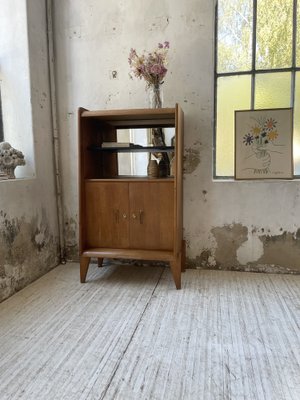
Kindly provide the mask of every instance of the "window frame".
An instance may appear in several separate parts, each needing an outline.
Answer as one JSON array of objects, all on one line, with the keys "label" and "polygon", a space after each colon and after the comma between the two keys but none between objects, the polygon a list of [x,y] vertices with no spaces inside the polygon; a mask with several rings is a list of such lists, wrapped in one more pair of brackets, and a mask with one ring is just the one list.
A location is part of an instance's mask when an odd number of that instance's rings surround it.
[{"label": "window frame", "polygon": [[[225,176],[225,175],[216,175],[216,154],[217,132],[217,95],[218,79],[227,76],[237,76],[246,75],[251,76],[251,110],[254,110],[256,76],[259,75],[268,73],[291,72],[291,90],[290,107],[294,108],[295,98],[296,72],[300,72],[300,67],[296,66],[297,31],[297,12],[298,0],[293,0],[293,16],[292,39],[292,67],[267,69],[256,69],[256,47],[257,9],[257,0],[252,0],[253,4],[253,9],[252,44],[252,58],[251,69],[246,71],[224,72],[218,73],[217,69],[218,65],[218,7],[219,1],[216,0],[215,11],[215,44],[214,48],[215,52],[214,56],[214,124],[213,147],[213,179],[218,180],[233,180],[234,175]],[[293,179],[299,179],[300,175],[293,174]]]},{"label": "window frame", "polygon": [[0,142],[3,142],[4,140],[4,135],[3,122],[2,105],[1,88],[0,86]]}]

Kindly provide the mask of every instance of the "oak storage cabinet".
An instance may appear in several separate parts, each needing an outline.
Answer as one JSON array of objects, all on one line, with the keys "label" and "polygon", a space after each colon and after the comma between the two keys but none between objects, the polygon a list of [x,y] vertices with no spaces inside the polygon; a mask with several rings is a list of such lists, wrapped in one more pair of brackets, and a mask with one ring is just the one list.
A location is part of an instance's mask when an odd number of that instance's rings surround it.
[{"label": "oak storage cabinet", "polygon": [[[97,258],[100,266],[103,258],[139,259],[144,260],[156,260],[169,262],[177,290],[181,288],[181,273],[184,269],[185,261],[185,243],[182,236],[182,198],[183,194],[182,173],[183,143],[183,112],[178,104],[173,108],[90,111],[79,108],[79,198],[80,210],[79,214],[80,228],[80,276],[81,282],[85,282],[89,264],[91,258]],[[132,151],[154,152],[155,151],[173,151],[175,155],[175,161],[174,176],[165,178],[127,177],[118,175],[118,163],[117,152]],[[163,148],[144,147],[105,149],[101,147],[103,141],[117,141],[117,129],[150,128],[156,128],[175,127],[175,141],[174,148]]]}]

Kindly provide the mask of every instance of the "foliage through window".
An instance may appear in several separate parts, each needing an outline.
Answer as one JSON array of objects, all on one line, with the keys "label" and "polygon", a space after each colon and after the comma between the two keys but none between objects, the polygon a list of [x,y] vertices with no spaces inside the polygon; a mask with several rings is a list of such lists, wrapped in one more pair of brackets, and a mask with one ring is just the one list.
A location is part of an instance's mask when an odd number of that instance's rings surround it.
[{"label": "foliage through window", "polygon": [[300,45],[300,29],[296,30],[300,16],[300,1],[294,0],[218,0],[216,8],[216,53],[215,76],[215,169],[214,173],[215,177],[232,177],[234,173],[234,110],[294,107],[294,169],[295,175],[300,175]]}]

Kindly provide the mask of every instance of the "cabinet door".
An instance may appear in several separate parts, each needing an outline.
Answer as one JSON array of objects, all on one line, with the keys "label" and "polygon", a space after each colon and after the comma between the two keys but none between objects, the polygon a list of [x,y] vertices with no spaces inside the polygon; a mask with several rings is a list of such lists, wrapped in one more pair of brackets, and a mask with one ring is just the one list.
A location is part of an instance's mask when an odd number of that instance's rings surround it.
[{"label": "cabinet door", "polygon": [[86,220],[85,224],[86,234],[86,247],[123,248],[128,248],[129,242],[129,226],[128,213],[129,209],[128,202],[128,183],[116,182],[91,182],[86,182],[86,196],[85,200],[86,208],[85,212]]},{"label": "cabinet door", "polygon": [[174,183],[170,181],[160,182],[138,182],[129,184],[130,221],[130,248],[142,249],[173,250],[174,222]]}]

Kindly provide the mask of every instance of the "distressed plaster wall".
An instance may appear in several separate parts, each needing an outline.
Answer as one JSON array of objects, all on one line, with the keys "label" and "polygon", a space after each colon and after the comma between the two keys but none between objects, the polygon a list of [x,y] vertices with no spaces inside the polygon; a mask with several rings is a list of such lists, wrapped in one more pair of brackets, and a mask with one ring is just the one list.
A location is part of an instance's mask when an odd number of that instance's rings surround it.
[{"label": "distressed plaster wall", "polygon": [[187,241],[188,264],[192,267],[271,271],[287,271],[300,272],[299,222],[297,218],[300,210],[299,195],[299,182],[214,182],[212,177],[214,80],[214,1],[200,0],[140,0],[107,2],[103,0],[54,0],[55,10],[56,70],[58,93],[60,131],[62,137],[62,153],[66,227],[66,240],[69,259],[77,258],[78,205],[77,188],[77,108],[81,106],[92,109],[130,108],[147,106],[143,81],[129,80],[128,54],[131,46],[139,51],[152,49],[160,41],[169,40],[171,44],[169,70],[164,85],[164,106],[174,106],[175,102],[180,103],[185,113],[184,235]]},{"label": "distressed plaster wall", "polygon": [[[20,119],[19,126],[23,126],[24,131],[19,134],[26,135],[32,135],[27,139],[34,142],[34,153],[28,155],[35,163],[35,178],[19,179],[0,182],[0,302],[58,264],[59,260],[58,241],[58,228],[56,207],[53,162],[50,99],[48,78],[45,1],[35,0],[22,1],[16,0],[2,0],[14,9],[14,13],[10,13],[10,22],[12,29],[16,25],[26,23],[26,12],[28,20],[28,50],[29,74],[24,73],[24,82],[19,91],[19,104],[26,104],[26,114],[16,106],[12,118]],[[11,62],[9,53],[1,53],[1,65]],[[22,66],[25,62],[21,56],[20,60],[14,53],[14,62],[20,62]],[[2,71],[2,80],[12,79]],[[0,40],[9,40],[7,35]],[[1,3],[2,11],[7,8]],[[28,90],[21,90],[28,84]],[[17,143],[10,143],[17,147]],[[12,39],[17,41],[17,36]]]}]

